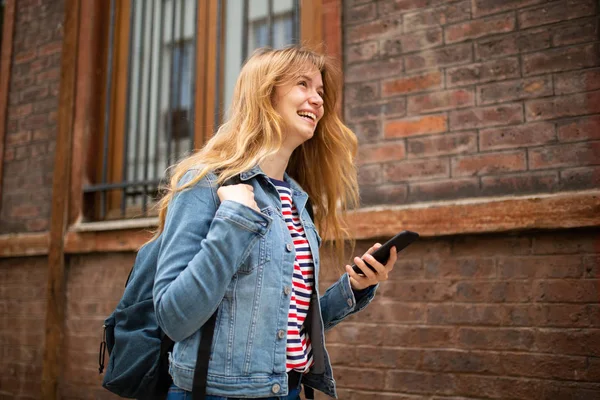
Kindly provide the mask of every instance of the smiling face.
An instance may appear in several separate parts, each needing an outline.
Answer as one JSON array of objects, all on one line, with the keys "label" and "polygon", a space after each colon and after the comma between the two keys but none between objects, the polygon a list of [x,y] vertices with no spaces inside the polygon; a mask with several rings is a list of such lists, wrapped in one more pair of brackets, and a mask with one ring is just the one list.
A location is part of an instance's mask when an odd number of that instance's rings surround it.
[{"label": "smiling face", "polygon": [[275,87],[274,108],[281,116],[283,120],[284,146],[288,147],[292,150],[313,136],[318,123],[323,116],[324,112],[323,101],[324,92],[321,72],[315,68],[310,68],[299,77],[284,85]]}]

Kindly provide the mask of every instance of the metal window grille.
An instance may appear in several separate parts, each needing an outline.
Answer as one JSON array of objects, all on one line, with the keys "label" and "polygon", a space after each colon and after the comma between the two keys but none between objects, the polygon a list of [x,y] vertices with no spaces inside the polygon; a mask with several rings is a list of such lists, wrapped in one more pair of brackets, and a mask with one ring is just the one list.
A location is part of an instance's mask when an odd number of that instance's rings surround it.
[{"label": "metal window grille", "polygon": [[[106,73],[106,97],[100,182],[84,187],[84,193],[97,196],[99,209],[97,215],[100,219],[148,216],[149,206],[157,199],[166,168],[192,151],[194,147],[194,135],[193,131],[197,40],[196,34],[198,0],[130,0],[130,25],[128,42],[129,52],[127,79],[127,98],[122,138],[123,152],[121,182],[111,182],[109,178],[109,127],[112,121],[110,95],[113,91],[113,58],[115,50],[116,0],[110,0],[109,46]],[[237,48],[235,56],[225,53],[225,62],[234,63],[238,72],[244,59],[256,48],[264,46],[278,47],[299,41],[299,0],[219,0],[217,24],[223,11],[241,14],[242,22],[241,36],[228,35],[227,27],[217,26],[219,43],[221,35],[225,35],[226,47]],[[120,207],[108,209],[109,193],[120,192]],[[222,49],[218,46],[217,58],[207,62],[218,62]],[[222,115],[218,105],[214,116]],[[218,67],[217,74],[223,74]]]}]

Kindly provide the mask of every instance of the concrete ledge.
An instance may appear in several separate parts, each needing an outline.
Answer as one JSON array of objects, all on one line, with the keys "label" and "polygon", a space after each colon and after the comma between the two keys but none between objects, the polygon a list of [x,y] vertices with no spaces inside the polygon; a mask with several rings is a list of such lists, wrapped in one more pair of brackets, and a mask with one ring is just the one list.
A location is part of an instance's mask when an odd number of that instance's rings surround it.
[{"label": "concrete ledge", "polygon": [[41,233],[15,234],[0,235],[0,257],[11,257],[34,256],[47,255],[49,250],[50,236],[49,232],[45,232]]},{"label": "concrete ledge", "polygon": [[[531,230],[535,229],[552,230],[600,226],[600,190],[517,197],[472,199],[401,206],[365,208],[349,213],[347,218],[353,237],[358,240],[389,237],[402,230],[416,231],[423,237],[435,237],[453,235],[493,233]],[[152,235],[151,231],[157,224],[157,218],[87,223],[79,223],[70,228],[65,237],[65,253],[74,254],[98,252],[137,251]],[[0,235],[0,257],[15,257],[44,255],[48,253],[49,233]]]},{"label": "concrete ledge", "polygon": [[463,234],[471,234],[529,230],[534,229],[563,229],[583,227],[600,226],[600,190],[592,191],[518,197],[469,199],[450,202],[429,203],[399,207],[378,207],[361,209],[348,215],[348,222],[353,236],[356,240],[391,236],[404,229],[418,232],[422,237],[430,237]]}]

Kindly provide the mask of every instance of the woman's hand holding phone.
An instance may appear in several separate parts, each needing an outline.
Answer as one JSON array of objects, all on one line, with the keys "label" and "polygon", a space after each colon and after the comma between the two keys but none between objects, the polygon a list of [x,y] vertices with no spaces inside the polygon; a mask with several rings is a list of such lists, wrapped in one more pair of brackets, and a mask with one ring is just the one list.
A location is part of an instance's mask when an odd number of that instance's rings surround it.
[{"label": "woman's hand holding phone", "polygon": [[401,251],[419,238],[419,234],[415,232],[404,230],[393,237],[383,245],[377,243],[368,250],[362,258],[356,257],[352,266],[346,266],[346,269],[351,279],[352,288],[356,290],[360,290],[388,279],[388,275],[397,259],[397,252]]},{"label": "woman's hand holding phone", "polygon": [[[389,273],[393,270],[395,262],[397,261],[397,252],[395,247],[391,247],[388,261],[384,264],[377,261],[371,254],[383,245],[376,243],[361,257],[355,257],[353,261],[357,267],[359,267],[363,274],[358,274],[351,265],[346,265],[345,269],[349,275],[352,289],[357,290],[362,290],[367,288],[367,287],[375,285],[388,279]],[[368,262],[372,269],[368,267],[364,261]]]}]

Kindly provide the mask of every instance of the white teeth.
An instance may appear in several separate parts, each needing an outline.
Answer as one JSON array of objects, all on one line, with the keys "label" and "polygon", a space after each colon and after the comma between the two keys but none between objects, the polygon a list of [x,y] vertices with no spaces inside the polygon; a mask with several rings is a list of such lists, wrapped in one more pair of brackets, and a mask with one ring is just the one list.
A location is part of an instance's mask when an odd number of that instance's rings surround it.
[{"label": "white teeth", "polygon": [[313,121],[316,120],[316,115],[312,113],[308,112],[301,111],[297,113],[299,114],[298,115],[311,118]]}]

